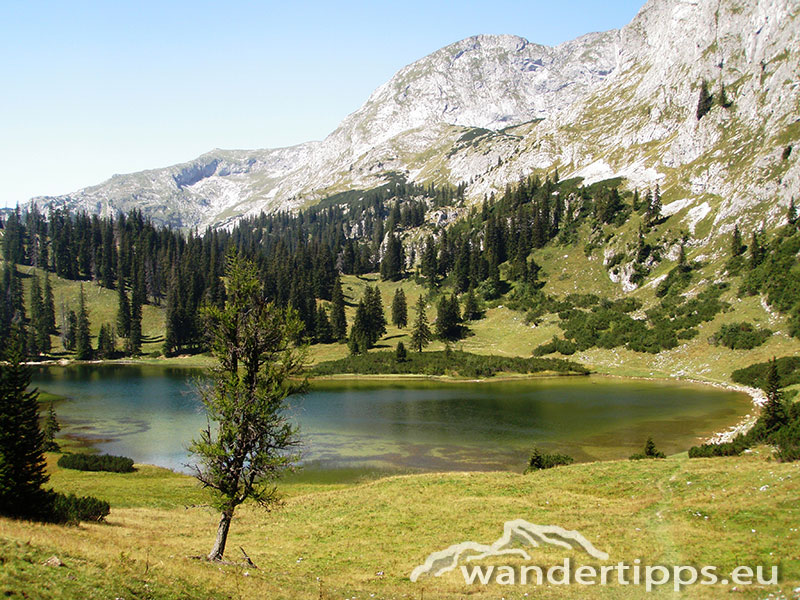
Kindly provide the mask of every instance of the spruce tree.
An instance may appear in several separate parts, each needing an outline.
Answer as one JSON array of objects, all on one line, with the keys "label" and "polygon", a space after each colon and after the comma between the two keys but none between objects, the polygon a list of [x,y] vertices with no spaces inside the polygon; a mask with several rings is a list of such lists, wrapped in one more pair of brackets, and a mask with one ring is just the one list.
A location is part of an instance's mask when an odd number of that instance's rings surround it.
[{"label": "spruce tree", "polygon": [[76,313],[72,310],[67,310],[66,307],[62,307],[62,325],[61,338],[64,349],[71,351],[75,350],[76,339],[77,335],[77,323],[78,321]]},{"label": "spruce tree", "polygon": [[127,341],[126,348],[128,354],[134,356],[141,353],[142,335],[142,307],[139,294],[133,294],[132,297],[131,307],[130,334]]},{"label": "spruce tree", "polygon": [[402,278],[403,274],[405,258],[402,243],[393,232],[388,237],[384,254],[380,267],[381,279],[388,280],[396,281]]},{"label": "spruce tree", "polygon": [[759,266],[763,261],[765,252],[761,242],[761,236],[755,231],[753,231],[751,237],[749,264],[751,270]]},{"label": "spruce tree", "polygon": [[49,333],[55,333],[56,330],[55,315],[54,296],[48,272],[45,270],[44,284],[43,307],[43,311],[44,324]]},{"label": "spruce tree", "polygon": [[332,293],[332,303],[330,320],[333,338],[338,341],[344,341],[347,336],[347,325],[346,321],[344,300],[340,277],[337,274]]},{"label": "spruce tree", "polygon": [[176,354],[180,348],[181,317],[179,302],[179,290],[176,269],[173,268],[168,286],[166,300],[165,333],[163,348],[163,352],[167,357]]},{"label": "spruce tree", "polygon": [[115,343],[113,329],[110,324],[102,324],[98,335],[97,354],[98,358],[112,358],[115,352]]},{"label": "spruce tree", "polygon": [[643,228],[640,223],[638,230],[637,239],[636,262],[642,265],[647,258],[649,254],[649,248],[645,240]]},{"label": "spruce tree", "polygon": [[659,185],[657,183],[655,190],[650,199],[645,215],[645,222],[648,227],[653,225],[661,216],[662,203],[661,202]]},{"label": "spruce tree", "polygon": [[713,104],[713,97],[709,91],[707,82],[704,79],[701,83],[697,107],[696,116],[698,121],[706,114],[709,112]]},{"label": "spruce tree", "polygon": [[481,310],[473,289],[470,287],[464,299],[464,304],[462,313],[464,321],[472,321],[480,318]]},{"label": "spruce tree", "polygon": [[458,339],[461,335],[461,318],[459,314],[459,306],[456,298],[454,295],[450,297],[444,296],[440,298],[437,309],[436,334],[439,339],[452,341]]},{"label": "spruce tree", "polygon": [[387,332],[386,328],[387,322],[385,317],[383,304],[378,287],[366,286],[364,297],[364,302],[366,314],[366,333],[369,341],[368,345],[371,347]]},{"label": "spruce tree", "polygon": [[366,304],[362,297],[357,306],[354,319],[350,329],[348,344],[351,354],[358,354],[365,353],[371,346],[371,335],[369,329],[369,319]]},{"label": "spruce tree", "polygon": [[30,324],[28,350],[29,354],[34,355],[49,352],[50,348],[49,339],[49,333],[46,326],[42,293],[38,276],[35,272],[32,277],[30,289]]},{"label": "spruce tree", "polygon": [[15,517],[43,517],[48,510],[49,493],[41,488],[48,480],[43,452],[44,438],[39,423],[37,390],[28,391],[31,379],[30,369],[23,364],[21,331],[15,327],[7,354],[7,361],[0,363],[0,514]]},{"label": "spruce tree", "polygon": [[120,337],[128,338],[130,334],[131,317],[130,312],[130,303],[126,292],[124,279],[120,277],[117,283],[118,299],[118,303],[116,321],[117,332]]},{"label": "spruce tree", "polygon": [[398,288],[394,295],[392,305],[392,321],[395,326],[402,329],[406,326],[408,317],[407,312],[407,304],[405,294],[402,288]]},{"label": "spruce tree", "polygon": [[333,341],[332,328],[327,313],[324,306],[320,305],[317,310],[317,316],[315,320],[315,332],[314,336],[317,343],[331,343]]},{"label": "spruce tree", "polygon": [[778,372],[776,359],[773,357],[769,364],[766,381],[765,389],[767,396],[767,400],[762,410],[762,420],[768,434],[775,432],[788,422],[788,415],[780,389],[780,377]]},{"label": "spruce tree", "polygon": [[736,257],[742,254],[744,250],[741,233],[738,227],[738,224],[736,224],[733,232],[731,246],[731,253],[732,257]]},{"label": "spruce tree", "polygon": [[80,360],[91,360],[93,355],[91,343],[89,318],[85,298],[83,285],[82,283],[80,288],[79,309],[77,316],[77,324],[75,342],[76,359]]},{"label": "spruce tree", "polygon": [[415,307],[417,315],[414,323],[412,327],[411,336],[412,347],[416,349],[418,352],[422,352],[423,348],[429,344],[433,337],[427,320],[424,296],[420,295]]},{"label": "spruce tree", "polygon": [[791,225],[798,224],[798,211],[795,202],[794,197],[791,197],[789,207],[787,213],[787,222]]},{"label": "spruce tree", "polygon": [[47,416],[44,423],[43,430],[44,445],[43,449],[47,452],[56,452],[60,451],[60,446],[55,440],[55,436],[60,430],[60,425],[58,422],[53,403],[50,402]]}]

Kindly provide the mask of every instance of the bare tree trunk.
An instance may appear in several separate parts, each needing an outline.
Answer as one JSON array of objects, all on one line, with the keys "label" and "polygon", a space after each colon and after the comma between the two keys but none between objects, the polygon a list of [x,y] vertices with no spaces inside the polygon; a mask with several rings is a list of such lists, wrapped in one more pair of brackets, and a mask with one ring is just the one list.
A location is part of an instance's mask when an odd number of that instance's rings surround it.
[{"label": "bare tree trunk", "polygon": [[225,510],[222,513],[218,528],[216,539],[212,550],[207,558],[210,561],[221,561],[223,557],[230,525],[233,514],[233,510]]}]

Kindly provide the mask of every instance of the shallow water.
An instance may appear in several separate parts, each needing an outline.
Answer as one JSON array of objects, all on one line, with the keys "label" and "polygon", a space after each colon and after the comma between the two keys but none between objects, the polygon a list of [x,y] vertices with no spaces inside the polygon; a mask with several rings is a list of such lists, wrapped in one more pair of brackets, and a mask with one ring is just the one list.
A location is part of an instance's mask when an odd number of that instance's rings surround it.
[{"label": "shallow water", "polygon": [[[569,453],[578,460],[623,458],[642,448],[647,437],[652,435],[658,447],[669,454],[685,450],[703,436],[732,425],[749,410],[750,400],[745,394],[691,385],[620,380],[598,377],[566,377],[478,383],[351,381],[317,381],[306,396],[290,399],[290,413],[301,429],[304,463],[312,470],[326,469],[359,470],[404,470],[523,469],[531,446]],[[185,447],[207,422],[192,384],[201,373],[185,369],[128,365],[124,366],[81,366],[41,368],[34,372],[34,384],[41,389],[68,398],[55,407],[62,425],[62,434],[88,439],[103,452],[128,456],[137,461],[184,471],[189,460]]]}]

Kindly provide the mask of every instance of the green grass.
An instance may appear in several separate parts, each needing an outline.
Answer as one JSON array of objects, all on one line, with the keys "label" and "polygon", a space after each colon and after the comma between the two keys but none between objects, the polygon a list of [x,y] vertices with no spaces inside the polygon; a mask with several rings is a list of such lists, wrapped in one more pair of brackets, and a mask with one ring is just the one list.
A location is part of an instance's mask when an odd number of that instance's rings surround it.
[{"label": "green grass", "polygon": [[[411,583],[408,575],[429,553],[466,540],[492,542],[500,536],[504,522],[516,518],[578,530],[597,547],[610,553],[609,563],[641,559],[643,564],[715,565],[725,572],[740,564],[782,565],[780,589],[786,593],[800,584],[798,555],[800,510],[800,464],[771,462],[766,448],[741,457],[691,460],[684,455],[657,461],[623,461],[579,464],[523,475],[512,473],[445,473],[397,476],[348,485],[313,484],[301,481],[283,485],[285,504],[271,514],[246,504],[236,512],[226,557],[238,562],[241,546],[261,569],[247,569],[239,565],[217,566],[189,558],[209,551],[218,515],[203,504],[205,497],[191,478],[147,466],[132,474],[88,474],[53,470],[54,489],[94,495],[111,500],[112,510],[107,523],[67,527],[2,520],[0,590],[11,597],[100,598],[118,597],[287,598],[518,598],[536,590],[464,585],[459,572]],[[642,589],[617,585],[593,588],[592,598],[642,598]],[[533,550],[535,564],[555,564],[567,556],[580,557],[551,546]],[[718,598],[730,589],[697,585],[689,590],[688,597]],[[580,587],[548,587],[547,598],[582,598]],[[764,598],[775,589],[739,587],[738,598]],[[40,565],[53,553],[67,564],[59,569]],[[676,597],[670,589],[654,593],[655,597]]]},{"label": "green grass", "polygon": [[[700,335],[672,350],[664,351],[655,356],[619,349],[612,350],[592,349],[569,357],[597,372],[624,376],[679,377],[729,383],[732,371],[777,356],[789,356],[797,353],[800,345],[797,340],[788,336],[785,318],[766,312],[759,297],[738,298],[739,277],[735,277],[721,299],[731,304],[730,310],[699,326]],[[526,324],[523,313],[507,309],[501,300],[485,311],[485,318],[469,323],[469,335],[453,345],[454,349],[478,354],[528,358],[534,348],[561,334],[557,315],[546,315],[538,325]],[[602,264],[601,251],[595,250],[592,257],[586,257],[583,251],[551,245],[535,253],[534,258],[542,266],[546,279],[545,292],[558,298],[571,293],[595,293],[602,297],[617,298],[624,296],[619,285],[612,282]],[[409,279],[398,282],[381,281],[376,273],[362,276],[342,276],[348,321],[352,321],[357,303],[366,285],[378,286],[388,318],[393,294],[399,287],[405,291],[409,308],[409,323],[413,322],[415,304],[420,294],[427,294],[426,290]],[[213,366],[213,359],[207,355],[183,356],[168,358],[146,356],[161,348],[164,319],[164,307],[145,306],[143,320],[145,339],[142,356],[135,359],[136,363],[203,368]],[[776,332],[763,345],[751,350],[734,350],[709,344],[708,339],[723,326],[745,320]],[[115,322],[117,293],[87,281],[84,285],[94,336],[103,322]],[[698,282],[715,280],[727,259],[725,247],[718,251],[712,248],[696,274],[690,294],[699,289]],[[62,303],[76,307],[80,283],[61,279],[51,274],[57,314]],[[309,351],[309,365],[345,358],[349,353],[346,344],[314,344]],[[400,341],[410,348],[410,328],[399,329],[389,323],[386,335],[378,343],[374,351],[393,350]],[[623,248],[634,239],[638,220],[634,219],[620,228],[613,229],[612,247]],[[651,237],[676,237],[678,229],[673,223],[680,218],[680,213],[667,220]],[[646,284],[631,294],[648,307],[655,303],[654,286]],[[675,264],[665,259],[648,277],[648,282],[669,271]],[[60,338],[53,336],[53,359],[72,358],[61,349]],[[433,323],[436,315],[435,300],[427,303],[428,320]],[[425,350],[435,351],[444,349],[443,342],[435,341]],[[583,225],[579,236],[585,240],[589,229]],[[33,267],[19,267],[23,273],[31,272]],[[26,294],[30,279],[25,278]],[[688,254],[692,260],[697,251]]]}]

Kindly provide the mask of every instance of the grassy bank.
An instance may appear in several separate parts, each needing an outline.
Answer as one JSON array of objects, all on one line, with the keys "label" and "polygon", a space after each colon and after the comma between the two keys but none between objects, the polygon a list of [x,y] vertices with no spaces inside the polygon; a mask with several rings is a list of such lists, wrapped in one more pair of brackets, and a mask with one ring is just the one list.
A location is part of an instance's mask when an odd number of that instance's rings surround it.
[{"label": "grassy bank", "polygon": [[[107,523],[72,528],[2,520],[0,588],[8,597],[95,598],[454,598],[516,598],[537,593],[532,587],[466,586],[459,572],[411,583],[408,574],[432,552],[465,540],[492,542],[501,536],[503,523],[515,518],[577,530],[610,556],[608,563],[676,564],[715,565],[725,572],[738,565],[781,565],[781,590],[789,597],[799,582],[800,465],[770,462],[764,448],[742,457],[692,460],[681,456],[659,461],[586,463],[525,475],[509,473],[453,473],[398,476],[350,485],[286,484],[284,506],[269,515],[248,504],[237,513],[229,542],[228,558],[238,562],[242,546],[260,569],[211,565],[190,557],[208,551],[218,518],[191,478],[146,465],[131,474],[82,473],[58,469],[51,456],[52,484],[57,490],[104,496],[113,506]],[[534,564],[557,564],[567,556],[584,563],[578,554],[549,546],[531,551]],[[591,589],[595,598],[641,598],[642,588],[616,585]],[[731,590],[721,586],[696,586],[685,590],[685,597],[717,598]],[[737,598],[762,598],[778,589],[739,585]],[[547,588],[547,598],[574,598],[583,591],[575,586]],[[40,564],[54,553],[67,565],[60,569]],[[675,597],[670,587],[654,595]]]},{"label": "grassy bank", "polygon": [[[620,348],[612,349],[593,348],[570,356],[551,355],[580,363],[593,372],[625,376],[693,379],[726,384],[734,370],[778,356],[789,356],[798,354],[799,341],[788,336],[785,318],[767,310],[760,297],[737,298],[737,282],[720,299],[730,304],[730,308],[717,314],[712,321],[700,323],[698,337],[684,341],[676,348],[653,355]],[[536,347],[561,334],[557,315],[548,315],[537,325],[526,323],[524,314],[496,303],[487,307],[483,318],[470,323],[468,336],[453,345],[453,349],[479,355],[512,358],[528,358]],[[597,260],[589,260],[581,253],[571,253],[567,259],[550,247],[537,253],[536,259],[549,275],[544,291],[558,298],[574,292],[599,294],[612,298],[624,297],[621,290],[612,283]],[[143,356],[110,362],[201,368],[211,367],[212,361],[207,355],[164,357],[159,353],[163,343],[164,307],[146,305],[143,316]],[[348,323],[353,321],[356,305],[366,285],[377,286],[387,312],[396,289],[403,288],[410,308],[426,290],[409,279],[398,282],[382,281],[375,273],[363,276],[344,275],[342,279]],[[710,344],[707,340],[723,326],[746,320],[776,332],[762,345],[750,350],[736,350]],[[117,294],[90,282],[84,282],[94,344],[101,324],[116,322]],[[80,282],[64,280],[51,274],[57,314],[63,306],[76,308]],[[314,344],[309,350],[310,366],[348,358],[349,352],[346,344]],[[401,329],[389,324],[385,335],[371,352],[393,351],[400,342],[411,349],[409,328]],[[72,355],[64,351],[59,336],[52,336],[53,353],[44,361],[64,364],[72,361]],[[655,301],[653,285],[646,285],[630,294],[648,306]],[[713,278],[714,269],[722,267],[718,259],[705,266],[700,274]],[[443,342],[435,341],[426,349],[426,353],[445,350]],[[435,301],[428,304],[429,319],[435,318]],[[20,271],[27,276],[37,270],[32,267],[20,266]],[[27,301],[30,278],[24,280]],[[697,292],[698,287],[687,290],[690,295]]]}]

